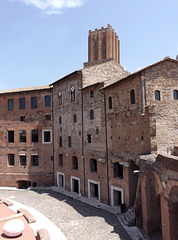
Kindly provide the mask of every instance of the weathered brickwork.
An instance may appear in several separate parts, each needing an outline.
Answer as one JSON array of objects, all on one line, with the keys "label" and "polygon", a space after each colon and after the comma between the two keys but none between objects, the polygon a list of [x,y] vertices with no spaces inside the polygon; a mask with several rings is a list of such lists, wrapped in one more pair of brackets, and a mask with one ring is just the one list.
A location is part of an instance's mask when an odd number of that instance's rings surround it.
[{"label": "weathered brickwork", "polygon": [[[0,139],[1,143],[0,150],[0,185],[24,187],[40,185],[50,185],[54,184],[59,187],[110,205],[118,208],[123,212],[133,205],[136,210],[136,224],[141,228],[148,239],[154,237],[155,232],[159,232],[164,240],[176,240],[177,230],[178,201],[177,197],[178,191],[178,104],[178,60],[167,58],[160,61],[131,74],[124,70],[120,63],[118,38],[111,26],[106,27],[89,33],[89,61],[84,64],[84,68],[76,71],[54,82],[46,87],[0,92]],[[32,141],[32,130],[38,130],[38,141]],[[37,97],[38,106],[32,109],[31,105],[32,97]],[[45,96],[50,96],[51,104],[45,107],[45,99],[50,100]],[[35,156],[39,156],[37,165]],[[21,101],[22,109],[18,109]]]},{"label": "weathered brickwork", "polygon": [[[0,131],[0,142],[1,140],[0,153],[1,157],[0,162],[1,166],[0,179],[1,186],[18,186],[18,182],[25,187],[31,185],[35,186],[38,185],[51,185],[53,181],[53,170],[51,158],[53,154],[52,149],[52,110],[51,105],[46,107],[45,106],[45,96],[51,96],[51,89],[47,87],[40,88],[18,90],[10,91],[5,91],[0,93],[0,124],[1,122]],[[44,137],[44,131],[49,131],[51,135],[50,144],[49,142],[43,143]],[[37,105],[33,110],[31,107],[31,98],[33,97],[37,98]],[[32,140],[32,130],[37,130],[38,140]],[[8,110],[8,101],[9,99],[13,101],[12,105],[10,106],[10,110]],[[25,131],[24,135],[20,140],[20,131]],[[23,99],[21,106],[20,110],[20,99]],[[50,120],[46,120],[46,116],[50,116]],[[33,163],[32,162],[31,158],[36,158]],[[13,159],[7,159],[11,155]]]}]

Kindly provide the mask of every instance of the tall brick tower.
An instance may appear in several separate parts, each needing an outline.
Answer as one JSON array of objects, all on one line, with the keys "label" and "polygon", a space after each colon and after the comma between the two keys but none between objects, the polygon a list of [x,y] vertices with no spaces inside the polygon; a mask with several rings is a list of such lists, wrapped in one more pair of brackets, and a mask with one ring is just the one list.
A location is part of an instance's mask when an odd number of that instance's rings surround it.
[{"label": "tall brick tower", "polygon": [[95,31],[89,31],[88,44],[88,62],[98,61],[101,60],[114,58],[120,65],[120,43],[117,35],[112,28],[113,27],[109,24],[108,23],[107,28],[95,29]]}]

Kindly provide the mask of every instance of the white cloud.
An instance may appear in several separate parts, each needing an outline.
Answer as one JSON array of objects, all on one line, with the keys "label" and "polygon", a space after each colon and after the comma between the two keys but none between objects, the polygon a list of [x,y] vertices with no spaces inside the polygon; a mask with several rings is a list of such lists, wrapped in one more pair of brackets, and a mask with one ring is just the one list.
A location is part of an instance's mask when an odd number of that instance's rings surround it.
[{"label": "white cloud", "polygon": [[13,1],[19,1],[23,2],[28,5],[31,5],[37,7],[42,10],[49,14],[57,14],[61,13],[61,9],[64,8],[73,8],[78,7],[84,4],[84,0],[10,0]]}]

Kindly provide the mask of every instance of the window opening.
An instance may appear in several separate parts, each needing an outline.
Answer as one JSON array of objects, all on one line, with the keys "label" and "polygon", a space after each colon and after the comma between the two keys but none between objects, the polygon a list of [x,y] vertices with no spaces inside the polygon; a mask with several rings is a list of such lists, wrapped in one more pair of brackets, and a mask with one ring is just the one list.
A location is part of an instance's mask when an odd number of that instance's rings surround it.
[{"label": "window opening", "polygon": [[25,116],[20,116],[20,121],[25,121]]},{"label": "window opening", "polygon": [[31,108],[33,109],[37,108],[37,97],[31,97]]},{"label": "window opening", "polygon": [[26,166],[26,155],[22,156],[20,156],[20,166]]},{"label": "window opening", "polygon": [[8,99],[8,110],[11,110],[9,111],[13,110],[14,106],[14,100],[12,99]]},{"label": "window opening", "polygon": [[38,166],[39,165],[38,160],[38,155],[31,155],[31,166]]},{"label": "window opening", "polygon": [[114,178],[118,178],[123,179],[123,166],[117,162],[115,163],[114,164]]},{"label": "window opening", "polygon": [[160,92],[161,91],[157,90],[155,92],[155,100],[160,100]]},{"label": "window opening", "polygon": [[10,143],[14,143],[14,131],[8,131],[8,142]]},{"label": "window opening", "polygon": [[90,160],[90,171],[93,172],[97,173],[97,160],[93,158],[91,159]]},{"label": "window opening", "polygon": [[25,109],[25,98],[20,98],[19,101],[19,108],[21,109]]},{"label": "window opening", "polygon": [[58,97],[58,104],[61,105],[62,105],[62,94],[63,93],[59,92]]},{"label": "window opening", "polygon": [[91,90],[90,93],[90,98],[93,98],[94,96],[94,90]]},{"label": "window opening", "polygon": [[87,134],[87,142],[90,143],[92,142],[92,139],[91,134]]},{"label": "window opening", "polygon": [[26,142],[26,130],[20,130],[19,133],[20,142]]},{"label": "window opening", "polygon": [[130,92],[130,98],[131,104],[135,104],[135,90],[133,88]]},{"label": "window opening", "polygon": [[38,142],[38,130],[31,130],[31,141],[34,142]]},{"label": "window opening", "polygon": [[63,167],[63,154],[59,154],[59,167]]},{"label": "window opening", "polygon": [[70,94],[70,99],[71,101],[75,101],[75,88],[73,87],[71,87]]},{"label": "window opening", "polygon": [[78,170],[78,158],[75,156],[72,157],[73,170]]},{"label": "window opening", "polygon": [[60,135],[59,140],[59,147],[62,147],[62,137]]},{"label": "window opening", "polygon": [[62,124],[62,117],[60,115],[59,120],[59,124]]},{"label": "window opening", "polygon": [[45,115],[45,120],[51,120],[51,115]]},{"label": "window opening", "polygon": [[51,105],[51,97],[52,96],[48,95],[46,96],[45,97],[45,107],[50,107]]},{"label": "window opening", "polygon": [[94,110],[90,110],[90,119],[93,120],[94,118]]},{"label": "window opening", "polygon": [[72,147],[71,136],[68,136],[68,147]]},{"label": "window opening", "polygon": [[76,122],[77,122],[77,117],[75,113],[73,116],[73,121]]},{"label": "window opening", "polygon": [[112,99],[111,95],[108,99],[109,110],[110,109],[112,109]]},{"label": "window opening", "polygon": [[12,154],[8,154],[8,165],[10,166],[14,166],[15,161],[14,160],[14,156],[16,155]]}]

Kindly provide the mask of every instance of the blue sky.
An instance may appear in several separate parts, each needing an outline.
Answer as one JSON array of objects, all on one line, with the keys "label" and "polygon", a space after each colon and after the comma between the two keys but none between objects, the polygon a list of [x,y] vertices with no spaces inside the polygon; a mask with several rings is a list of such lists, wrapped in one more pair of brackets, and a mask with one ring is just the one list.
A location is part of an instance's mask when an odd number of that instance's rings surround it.
[{"label": "blue sky", "polygon": [[32,86],[47,85],[72,72],[83,67],[83,63],[88,61],[88,31],[97,28],[106,27],[109,22],[120,38],[121,60],[121,65],[131,73],[139,69],[162,59],[167,55],[174,59],[178,53],[178,1],[176,0],[109,0],[0,0],[0,7],[0,90]]}]

